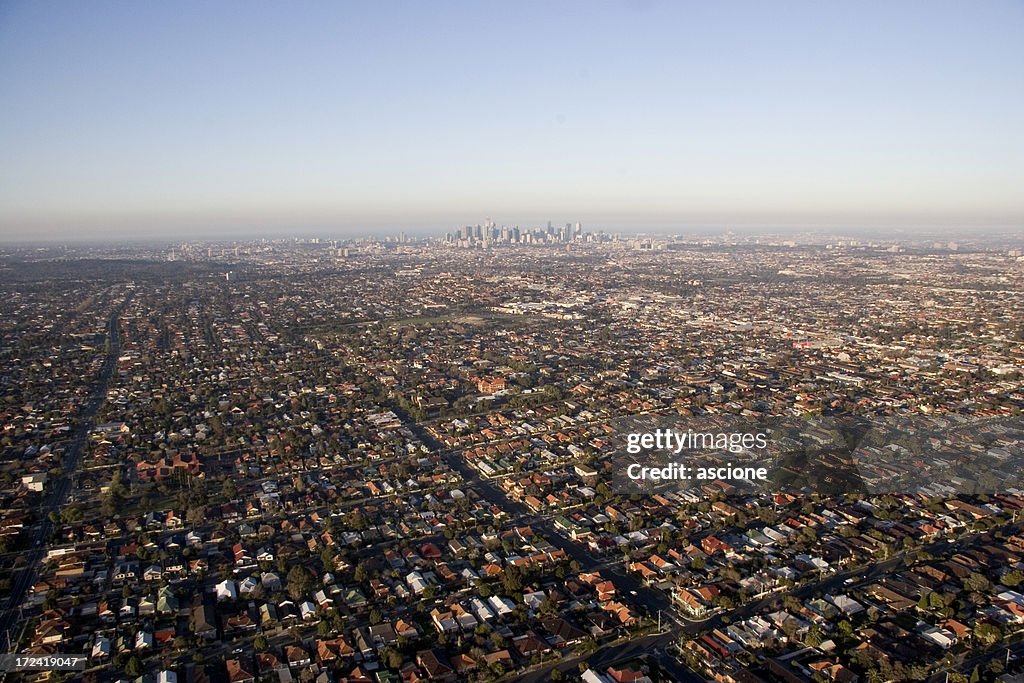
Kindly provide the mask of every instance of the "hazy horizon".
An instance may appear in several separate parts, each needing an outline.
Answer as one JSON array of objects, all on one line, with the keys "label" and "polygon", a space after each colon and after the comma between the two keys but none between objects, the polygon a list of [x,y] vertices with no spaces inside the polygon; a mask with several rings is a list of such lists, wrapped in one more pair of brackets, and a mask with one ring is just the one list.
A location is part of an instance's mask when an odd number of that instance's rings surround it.
[{"label": "hazy horizon", "polygon": [[[638,224],[630,226],[584,223],[585,232],[618,235],[624,239],[643,237],[691,239],[763,239],[767,240],[794,239],[803,244],[820,243],[836,240],[856,240],[868,243],[889,244],[893,243],[914,244],[948,240],[968,244],[984,245],[988,248],[1014,248],[1024,245],[1024,227],[985,225],[968,228],[930,225],[834,225],[818,224],[796,225],[762,224]],[[410,225],[378,226],[374,229],[352,227],[343,229],[332,225],[253,228],[241,225],[231,229],[211,229],[151,231],[112,230],[105,232],[84,232],[78,231],[50,232],[29,236],[0,235],[0,246],[11,248],[56,247],[111,247],[170,246],[187,242],[195,244],[242,244],[263,241],[272,242],[317,239],[324,243],[333,240],[346,243],[397,238],[401,234],[412,240],[432,239],[441,240],[458,226],[479,224],[483,221],[465,221],[456,225]],[[522,229],[544,229],[546,222],[508,222],[497,221],[498,225],[516,226]],[[552,220],[556,226],[568,221]]]},{"label": "hazy horizon", "polygon": [[0,216],[0,242],[251,235],[440,234],[490,217],[507,226],[575,222],[605,232],[696,228],[938,231],[965,234],[1024,227],[1024,4],[1010,0],[970,5],[952,2],[818,4],[636,2],[385,5],[366,3],[242,4],[4,3],[0,12]]}]

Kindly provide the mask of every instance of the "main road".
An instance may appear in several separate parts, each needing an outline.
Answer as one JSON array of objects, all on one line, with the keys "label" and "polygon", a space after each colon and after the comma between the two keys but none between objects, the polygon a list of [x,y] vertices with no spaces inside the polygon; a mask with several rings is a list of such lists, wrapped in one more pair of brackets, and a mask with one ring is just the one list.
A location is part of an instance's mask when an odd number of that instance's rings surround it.
[{"label": "main road", "polygon": [[[483,478],[458,452],[446,448],[425,429],[399,408],[392,406],[392,410],[403,419],[404,423],[412,428],[421,441],[442,457],[451,468],[459,473],[465,482],[482,497],[514,517],[523,518],[532,518],[529,526],[546,537],[549,542],[563,551],[586,571],[604,570],[608,564],[607,559],[594,557],[584,545],[572,539],[554,525],[549,518],[537,514],[521,503],[510,498],[490,480]],[[614,574],[613,582],[620,591],[629,594],[628,599],[642,606],[650,616],[656,617],[660,610],[665,619],[675,621],[675,614],[669,598],[661,591],[649,588],[637,578],[625,572],[610,571]]]},{"label": "main road", "polygon": [[664,648],[676,640],[680,632],[689,627],[696,630],[702,627],[698,624],[690,624],[678,618],[669,598],[664,592],[647,587],[637,578],[625,571],[617,571],[606,558],[595,557],[586,546],[572,539],[554,525],[549,518],[534,513],[521,503],[511,499],[490,480],[484,478],[455,451],[445,448],[428,432],[398,408],[394,410],[422,441],[443,458],[449,466],[460,474],[469,487],[485,499],[516,518],[531,520],[529,526],[541,533],[555,546],[561,549],[584,570],[607,572],[606,577],[611,579],[624,598],[643,607],[649,617],[657,618],[659,613],[664,621],[665,630],[659,633],[636,637],[621,643],[607,644],[590,654],[566,659],[526,672],[516,679],[530,683],[549,679],[552,668],[558,668],[565,673],[585,660],[591,667],[603,667],[657,651],[659,664],[670,670],[679,683],[701,683],[703,679],[666,655]]},{"label": "main road", "polygon": [[[787,593],[803,600],[817,594],[848,590],[879,579],[898,567],[907,552],[898,553],[889,559],[823,576],[806,584],[795,586],[783,592],[774,592],[727,611],[716,613],[703,620],[684,619],[673,607],[667,595],[661,591],[647,587],[637,578],[604,559],[594,557],[585,546],[567,536],[546,517],[532,512],[524,505],[510,498],[490,480],[483,478],[458,452],[444,447],[430,433],[399,409],[394,409],[415,432],[419,438],[446,461],[481,497],[521,520],[532,518],[530,526],[543,533],[552,544],[562,549],[584,569],[608,571],[619,590],[628,593],[631,601],[643,607],[651,617],[661,614],[665,628],[663,632],[635,638],[623,643],[605,645],[589,655],[567,659],[531,670],[516,679],[531,683],[547,680],[554,668],[567,672],[584,660],[591,666],[606,666],[645,654],[651,656],[679,682],[695,683],[702,678],[666,654],[665,647],[684,634],[692,636],[725,625],[727,615],[730,622],[747,618],[768,608]],[[984,534],[972,533],[954,540],[942,539],[923,546],[924,551],[939,552],[961,549]]]},{"label": "main road", "polygon": [[0,615],[0,639],[3,647],[13,646],[20,626],[20,608],[30,587],[34,585],[41,565],[46,554],[46,545],[55,526],[48,516],[50,512],[59,512],[68,501],[74,480],[86,450],[89,434],[95,425],[95,419],[106,398],[109,386],[120,354],[119,309],[113,312],[107,326],[106,340],[109,342],[98,381],[80,411],[75,428],[61,464],[61,475],[47,481],[48,490],[39,510],[39,521],[30,528],[29,548],[24,555],[26,562],[16,574]]}]

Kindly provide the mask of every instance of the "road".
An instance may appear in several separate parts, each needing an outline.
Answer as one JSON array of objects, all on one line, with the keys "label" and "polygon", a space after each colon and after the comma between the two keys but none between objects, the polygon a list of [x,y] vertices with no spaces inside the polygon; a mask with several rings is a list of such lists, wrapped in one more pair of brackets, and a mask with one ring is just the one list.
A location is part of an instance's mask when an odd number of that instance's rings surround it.
[{"label": "road", "polygon": [[[563,551],[580,565],[585,572],[606,569],[607,559],[594,557],[585,546],[570,538],[555,526],[549,518],[537,514],[523,504],[511,499],[490,480],[484,478],[456,451],[446,449],[429,432],[398,408],[393,409],[409,425],[424,444],[443,457],[448,465],[460,474],[464,480],[475,492],[513,517],[522,518],[532,518],[530,526],[545,536],[550,543]],[[640,580],[626,572],[614,572],[613,581],[620,593],[626,593],[623,598],[640,605],[653,617],[661,610],[665,619],[675,620],[670,599],[661,591],[646,587]]]},{"label": "road", "polygon": [[399,409],[394,410],[413,429],[421,441],[442,457],[451,468],[459,473],[468,485],[483,498],[515,518],[531,519],[530,526],[580,565],[584,571],[601,571],[613,581],[622,598],[643,608],[649,616],[656,618],[661,613],[665,631],[631,639],[626,642],[606,645],[587,655],[567,659],[530,671],[514,680],[532,682],[549,680],[551,671],[555,668],[568,672],[584,660],[593,668],[602,669],[610,665],[660,651],[657,661],[681,683],[703,683],[703,679],[664,653],[664,648],[676,640],[680,631],[688,626],[703,630],[704,624],[690,624],[678,618],[669,598],[664,592],[647,587],[637,578],[606,558],[595,557],[584,545],[570,538],[555,526],[549,518],[536,514],[523,504],[511,499],[490,480],[484,478],[461,457],[457,451],[446,449],[423,428]]},{"label": "road", "polygon": [[[779,598],[779,594],[772,594],[725,613],[719,613],[700,621],[686,620],[679,616],[666,593],[648,587],[622,567],[592,555],[586,547],[565,535],[548,518],[535,514],[524,505],[511,499],[490,480],[484,478],[455,451],[446,449],[424,429],[400,410],[396,411],[424,443],[443,457],[448,465],[460,474],[470,487],[485,499],[515,517],[533,517],[532,527],[543,534],[553,545],[563,550],[586,571],[600,570],[613,581],[623,598],[640,606],[653,618],[661,613],[664,632],[633,639],[624,643],[604,646],[589,655],[561,661],[525,674],[516,679],[529,682],[548,680],[553,668],[567,672],[585,660],[592,667],[604,667],[657,651],[661,652],[655,658],[664,669],[670,672],[675,680],[687,683],[698,683],[702,678],[665,653],[664,648],[676,640],[683,633],[694,635],[720,626],[726,613],[732,621],[755,614]],[[860,569],[833,575],[820,581],[788,591],[801,598],[819,591],[830,591],[842,587],[846,578],[857,577],[861,581],[878,576],[894,567],[902,558],[896,556],[865,571]]]},{"label": "road", "polygon": [[[584,660],[594,669],[646,655],[650,656],[678,682],[698,683],[702,678],[665,653],[664,648],[684,633],[692,636],[724,625],[726,616],[733,623],[764,611],[786,594],[802,599],[818,594],[843,592],[879,579],[899,566],[907,552],[898,553],[887,560],[822,577],[818,580],[780,592],[774,592],[725,612],[719,612],[704,620],[683,619],[672,606],[670,599],[664,592],[649,588],[619,565],[592,555],[586,547],[567,536],[553,524],[550,518],[534,513],[524,505],[511,499],[492,481],[484,478],[455,450],[447,449],[401,410],[395,409],[421,440],[444,459],[483,498],[517,518],[533,518],[530,525],[573,559],[586,571],[602,570],[615,583],[623,597],[644,608],[649,616],[662,615],[664,632],[633,639],[624,643],[604,646],[589,655],[562,660],[526,673],[516,679],[530,683],[549,679],[551,671],[556,668],[568,672]],[[943,539],[927,545],[921,549],[937,554],[961,549],[984,534],[969,533],[953,541]]]},{"label": "road", "polygon": [[[937,671],[928,679],[928,683],[945,683],[947,672],[957,672],[969,678],[976,666],[983,670],[991,662],[996,661],[1003,662],[1004,666],[1008,663],[1011,668],[1018,670],[1018,663],[1024,655],[1024,641],[1017,640],[1012,642],[1005,640],[996,645],[989,647],[986,651],[966,657],[950,666]],[[1017,634],[1008,638],[1019,638],[1021,634]]]},{"label": "road", "polygon": [[68,501],[75,477],[80,467],[87,446],[89,434],[95,425],[95,418],[106,399],[108,388],[120,355],[119,310],[112,314],[107,326],[107,337],[109,344],[98,381],[92,393],[82,406],[73,435],[65,451],[61,475],[47,481],[48,491],[39,510],[41,520],[31,528],[34,532],[29,539],[30,548],[25,554],[26,563],[13,580],[11,590],[3,606],[4,611],[0,617],[0,638],[5,644],[14,642],[20,625],[20,608],[29,589],[35,583],[38,571],[46,555],[46,546],[55,525],[49,519],[49,512],[59,512]]},{"label": "road", "polygon": [[576,673],[580,663],[585,661],[588,667],[603,673],[607,667],[642,657],[651,657],[678,683],[705,683],[703,678],[687,669],[665,653],[665,647],[672,643],[676,636],[668,632],[649,635],[631,639],[625,642],[607,645],[590,654],[563,659],[530,670],[512,679],[518,683],[539,683],[543,681],[549,681],[553,670],[557,669],[565,673]]}]

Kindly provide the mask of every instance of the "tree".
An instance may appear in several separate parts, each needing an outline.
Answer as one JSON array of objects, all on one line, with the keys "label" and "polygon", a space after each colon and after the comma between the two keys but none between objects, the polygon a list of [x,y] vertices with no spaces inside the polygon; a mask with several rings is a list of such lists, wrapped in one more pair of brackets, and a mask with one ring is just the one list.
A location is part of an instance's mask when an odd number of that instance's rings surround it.
[{"label": "tree", "polygon": [[359,531],[367,529],[369,525],[368,521],[361,511],[355,510],[346,515],[346,523],[353,529]]},{"label": "tree", "polygon": [[964,587],[971,592],[985,592],[990,586],[990,582],[981,574],[974,572],[969,575],[963,582]]},{"label": "tree", "polygon": [[259,652],[263,652],[267,650],[269,645],[267,638],[263,634],[259,634],[254,638],[253,642],[253,646],[255,650]]},{"label": "tree", "polygon": [[522,578],[517,568],[513,565],[507,565],[504,570],[504,575],[503,579],[504,587],[507,593],[514,593],[522,589]]},{"label": "tree", "polygon": [[1002,578],[1001,583],[1010,588],[1014,588],[1020,585],[1024,580],[1024,573],[1019,570],[1014,570],[1005,574]]},{"label": "tree", "polygon": [[77,504],[71,504],[62,509],[59,515],[61,521],[66,524],[78,521],[82,519],[82,512],[80,508]]},{"label": "tree", "polygon": [[125,665],[125,673],[129,676],[134,678],[141,675],[143,666],[141,661],[138,656],[132,656]]},{"label": "tree", "polygon": [[120,511],[123,506],[126,490],[121,480],[121,475],[120,470],[115,470],[106,492],[102,497],[101,502],[101,511],[105,517],[112,517]]},{"label": "tree", "polygon": [[838,632],[840,636],[844,639],[850,639],[854,637],[855,633],[852,624],[847,620],[842,620],[838,625]]},{"label": "tree", "polygon": [[798,625],[795,619],[787,618],[782,621],[781,629],[786,636],[786,637],[792,640],[796,633]]},{"label": "tree", "polygon": [[975,627],[974,636],[976,640],[986,646],[991,645],[1001,640],[1002,636],[1001,630],[996,626],[987,622],[981,622]]},{"label": "tree", "polygon": [[186,514],[186,518],[189,523],[195,525],[201,524],[207,517],[206,505],[200,505],[198,506],[192,506],[187,509]]},{"label": "tree", "polygon": [[313,580],[308,571],[299,566],[293,566],[287,576],[287,590],[290,597],[294,600],[298,600],[306,594],[311,588],[313,584]]},{"label": "tree", "polygon": [[985,672],[993,679],[995,679],[1003,673],[1005,669],[1003,660],[996,658],[988,662],[985,668]]},{"label": "tree", "polygon": [[397,670],[401,667],[404,661],[403,655],[399,651],[389,648],[385,656],[386,663],[389,668]]}]

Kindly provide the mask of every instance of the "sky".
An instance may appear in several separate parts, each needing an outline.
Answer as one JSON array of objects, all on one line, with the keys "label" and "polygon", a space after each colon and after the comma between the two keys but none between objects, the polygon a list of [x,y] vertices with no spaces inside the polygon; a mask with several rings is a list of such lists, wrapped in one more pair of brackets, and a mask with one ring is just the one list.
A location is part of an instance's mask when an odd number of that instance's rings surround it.
[{"label": "sky", "polygon": [[1024,0],[960,1],[625,1],[237,2],[39,2],[0,0],[0,238],[328,232],[339,234],[451,229],[491,217],[501,225],[582,222],[596,228],[706,225],[957,226],[967,230],[1024,226]]}]

